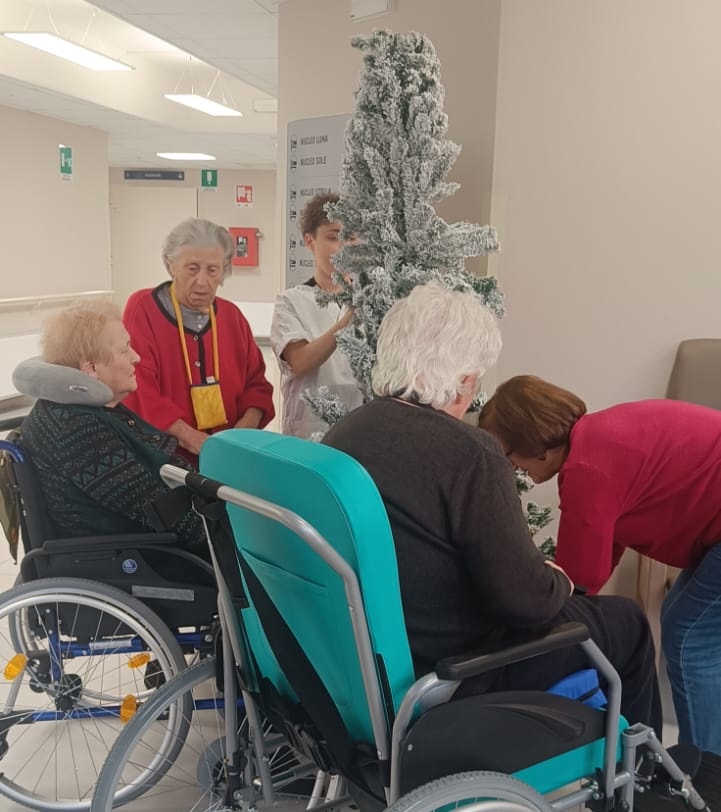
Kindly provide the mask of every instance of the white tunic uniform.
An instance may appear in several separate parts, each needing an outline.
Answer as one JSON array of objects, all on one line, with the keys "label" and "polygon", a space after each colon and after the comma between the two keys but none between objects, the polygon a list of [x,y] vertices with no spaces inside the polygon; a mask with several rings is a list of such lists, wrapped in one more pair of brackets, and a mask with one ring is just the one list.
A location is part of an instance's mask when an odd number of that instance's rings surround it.
[{"label": "white tunic uniform", "polygon": [[282,433],[308,438],[316,432],[325,432],[329,426],[316,416],[302,397],[304,390],[313,392],[323,385],[340,398],[350,411],[362,404],[362,397],[346,356],[337,350],[318,368],[300,377],[294,375],[281,355],[288,344],[295,341],[312,341],[334,326],[343,313],[337,304],[331,303],[325,308],[320,308],[315,299],[316,287],[304,284],[286,290],[276,298],[271,328],[271,344],[281,369],[282,419]]}]

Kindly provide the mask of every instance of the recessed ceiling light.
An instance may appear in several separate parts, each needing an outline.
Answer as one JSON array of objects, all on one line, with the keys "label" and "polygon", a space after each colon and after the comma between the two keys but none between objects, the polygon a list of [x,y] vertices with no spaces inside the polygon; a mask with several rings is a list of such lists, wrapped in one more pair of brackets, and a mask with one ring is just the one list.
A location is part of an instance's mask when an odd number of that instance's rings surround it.
[{"label": "recessed ceiling light", "polygon": [[173,160],[216,160],[215,156],[203,153],[183,152],[161,152],[156,153],[157,157]]},{"label": "recessed ceiling light", "polygon": [[214,101],[206,97],[192,93],[190,94],[164,94],[164,98],[189,107],[212,116],[242,116],[244,113]]},{"label": "recessed ceiling light", "polygon": [[3,32],[3,36],[38,49],[86,68],[97,71],[123,71],[134,70],[131,66],[110,58],[97,52],[50,33],[44,32]]}]

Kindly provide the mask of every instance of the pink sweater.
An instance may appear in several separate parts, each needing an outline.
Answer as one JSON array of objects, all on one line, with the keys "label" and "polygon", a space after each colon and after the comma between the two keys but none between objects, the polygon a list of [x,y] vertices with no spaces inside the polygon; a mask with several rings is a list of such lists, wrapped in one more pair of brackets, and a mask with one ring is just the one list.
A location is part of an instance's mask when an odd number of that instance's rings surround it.
[{"label": "pink sweater", "polygon": [[571,431],[569,454],[558,476],[561,515],[556,559],[574,581],[595,593],[608,579],[626,546],[661,562],[681,568],[695,568],[707,548],[721,540],[721,411],[673,400],[649,400],[622,404],[582,417]]}]

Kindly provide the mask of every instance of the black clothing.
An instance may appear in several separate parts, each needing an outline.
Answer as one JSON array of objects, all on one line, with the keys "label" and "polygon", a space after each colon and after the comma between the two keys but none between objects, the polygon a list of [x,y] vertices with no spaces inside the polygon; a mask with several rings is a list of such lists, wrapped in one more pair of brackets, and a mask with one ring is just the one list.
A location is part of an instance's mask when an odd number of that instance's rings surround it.
[{"label": "black clothing", "polygon": [[[355,410],[330,429],[322,441],[349,454],[367,469],[383,497],[394,537],[404,612],[412,656],[418,673],[427,673],[439,658],[471,650],[491,641],[507,639],[510,643],[517,632],[547,628],[570,619],[586,622],[593,638],[620,672],[626,689],[623,707],[632,722],[642,721],[660,727],[661,715],[652,641],[644,615],[634,602],[621,598],[569,598],[569,582],[563,574],[547,565],[530,536],[516,489],[512,467],[493,436],[441,412],[382,397]],[[560,678],[588,664],[583,652],[578,649],[515,665],[463,687],[463,691],[530,687],[544,689]]]},{"label": "black clothing", "polygon": [[367,469],[382,495],[390,520],[396,548],[402,596],[411,649],[416,661],[430,668],[440,658],[478,647],[489,639],[501,639],[512,630],[534,628],[547,624],[557,615],[569,595],[570,585],[562,573],[544,564],[544,558],[531,541],[516,490],[512,467],[491,435],[439,411],[411,406],[392,399],[377,399],[356,410],[329,430],[322,441],[352,455]]}]

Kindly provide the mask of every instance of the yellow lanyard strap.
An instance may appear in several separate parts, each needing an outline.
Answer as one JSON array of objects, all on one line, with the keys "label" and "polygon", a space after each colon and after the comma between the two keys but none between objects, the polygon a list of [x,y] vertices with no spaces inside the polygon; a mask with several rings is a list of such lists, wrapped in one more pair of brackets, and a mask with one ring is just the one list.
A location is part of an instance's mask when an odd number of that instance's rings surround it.
[{"label": "yellow lanyard strap", "polygon": [[[192,374],[187,347],[184,335],[183,322],[179,304],[174,289],[174,281],[170,286],[170,296],[175,313],[181,347],[185,363],[189,384],[192,385]],[[209,314],[211,329],[213,355],[214,377],[216,382],[219,381],[219,357],[216,320],[213,305],[211,302]]]}]

